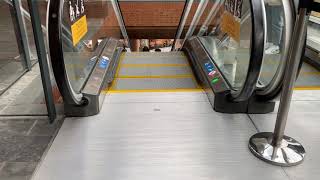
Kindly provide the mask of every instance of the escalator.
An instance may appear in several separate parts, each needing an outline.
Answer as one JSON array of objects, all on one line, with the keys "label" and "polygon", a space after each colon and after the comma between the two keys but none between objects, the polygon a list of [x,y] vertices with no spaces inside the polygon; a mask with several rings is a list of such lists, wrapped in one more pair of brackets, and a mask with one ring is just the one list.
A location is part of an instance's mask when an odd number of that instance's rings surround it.
[{"label": "escalator", "polygon": [[[268,32],[274,30],[268,24],[266,5],[263,0],[248,0],[235,4],[230,1],[210,1],[206,2],[190,1],[185,2],[179,25],[176,25],[175,42],[172,48],[172,52],[130,52],[130,41],[118,1],[80,1],[80,4],[74,4],[70,1],[49,1],[48,28],[50,53],[54,74],[65,105],[65,115],[70,116],[88,116],[98,114],[102,107],[104,99],[107,93],[149,92],[173,92],[182,91],[186,92],[205,91],[213,108],[216,112],[231,113],[267,113],[273,111],[275,104],[272,100],[280,93],[288,53],[287,51],[291,37],[292,26],[294,19],[293,5],[288,1],[279,4],[275,9],[281,12],[283,21],[280,31],[281,37],[279,41],[280,51],[271,55],[266,54],[266,47],[269,37]],[[191,13],[191,9],[196,9]]]}]

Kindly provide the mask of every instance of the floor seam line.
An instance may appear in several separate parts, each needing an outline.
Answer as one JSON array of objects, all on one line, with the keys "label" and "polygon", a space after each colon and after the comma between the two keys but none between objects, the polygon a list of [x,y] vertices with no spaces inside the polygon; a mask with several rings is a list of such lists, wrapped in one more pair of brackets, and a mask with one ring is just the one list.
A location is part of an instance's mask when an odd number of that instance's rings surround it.
[{"label": "floor seam line", "polygon": [[30,135],[32,130],[35,126],[38,121],[39,120],[35,120],[35,121],[26,134],[28,137]]},{"label": "floor seam line", "polygon": [[259,134],[260,131],[257,126],[254,122],[250,115],[251,114],[247,114],[247,115],[254,127]]},{"label": "floor seam line", "polygon": [[285,167],[281,167],[281,168],[285,174],[288,178],[290,180],[292,179],[289,175],[284,168]]}]

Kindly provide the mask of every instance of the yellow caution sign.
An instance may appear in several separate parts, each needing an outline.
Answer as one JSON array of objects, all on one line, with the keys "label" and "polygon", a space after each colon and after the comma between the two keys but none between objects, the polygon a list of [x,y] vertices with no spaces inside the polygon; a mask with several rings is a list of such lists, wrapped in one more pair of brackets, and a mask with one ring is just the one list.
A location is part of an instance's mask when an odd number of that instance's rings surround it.
[{"label": "yellow caution sign", "polygon": [[222,19],[222,23],[221,27],[222,31],[226,33],[232,38],[238,42],[240,42],[240,23],[238,19],[235,16],[228,12],[225,12],[223,15]]},{"label": "yellow caution sign", "polygon": [[73,45],[76,46],[79,42],[86,34],[88,32],[87,23],[86,15],[85,15],[82,17],[71,26],[71,29],[73,41]]}]

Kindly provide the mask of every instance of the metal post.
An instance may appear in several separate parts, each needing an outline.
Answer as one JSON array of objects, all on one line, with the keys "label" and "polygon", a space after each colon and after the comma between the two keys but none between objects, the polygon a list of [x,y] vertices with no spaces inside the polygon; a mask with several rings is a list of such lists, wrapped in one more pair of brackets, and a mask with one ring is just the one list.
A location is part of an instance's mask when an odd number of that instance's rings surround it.
[{"label": "metal post", "polygon": [[286,125],[295,82],[302,53],[303,53],[304,49],[303,49],[307,32],[308,21],[309,17],[308,8],[300,8],[298,16],[295,24],[293,36],[290,47],[289,52],[289,61],[287,65],[282,94],[281,96],[279,109],[275,127],[274,133],[268,132],[257,133],[250,138],[249,144],[249,148],[254,155],[263,160],[274,165],[285,166],[293,166],[298,164],[302,162],[305,156],[305,149],[299,142],[292,138],[284,135]]},{"label": "metal post", "polygon": [[125,43],[130,50],[131,48],[131,47],[128,35],[126,29],[125,23],[122,15],[121,10],[118,3],[119,3],[118,1],[114,0],[112,0],[111,3],[112,3],[113,9],[115,13],[117,20],[119,24],[120,29],[124,39]]},{"label": "metal post", "polygon": [[181,46],[182,48],[187,39],[191,37],[193,34],[195,30],[197,25],[198,25],[198,21],[199,22],[202,15],[205,10],[206,6],[207,6],[208,2],[207,0],[200,0],[200,2],[195,13],[190,25],[190,26],[188,30],[183,41],[182,42]]},{"label": "metal post", "polygon": [[171,50],[172,51],[176,50],[177,40],[179,40],[181,36],[185,25],[189,14],[193,4],[193,0],[187,0],[184,8],[183,11],[182,17],[180,19],[179,25],[177,30],[173,44]]},{"label": "metal post", "polygon": [[50,75],[49,66],[47,60],[47,54],[45,46],[45,41],[44,41],[42,29],[40,16],[38,8],[39,7],[37,1],[39,0],[28,0],[29,11],[30,13],[32,25],[34,33],[34,36],[37,52],[41,76],[46,103],[49,119],[51,123],[56,119],[56,111],[54,102],[53,98],[53,94]]},{"label": "metal post", "polygon": [[208,26],[209,28],[211,21],[212,23],[213,17],[214,19],[219,11],[219,6],[221,6],[222,2],[219,2],[222,0],[217,0],[214,4],[209,13],[209,14],[205,20],[198,33],[198,36],[203,36],[204,34],[208,29]]}]

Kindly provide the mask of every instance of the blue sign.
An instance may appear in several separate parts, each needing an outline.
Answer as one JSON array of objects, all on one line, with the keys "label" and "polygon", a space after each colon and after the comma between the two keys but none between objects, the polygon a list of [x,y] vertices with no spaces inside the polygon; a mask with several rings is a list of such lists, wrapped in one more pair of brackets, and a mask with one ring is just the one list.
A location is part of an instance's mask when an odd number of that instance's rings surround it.
[{"label": "blue sign", "polygon": [[208,62],[209,63],[205,63],[205,68],[207,71],[209,73],[213,71],[214,71],[214,67],[212,63]]},{"label": "blue sign", "polygon": [[108,57],[104,56],[103,56],[100,61],[99,63],[99,67],[103,69],[106,69],[108,67],[109,61],[110,61]]}]

